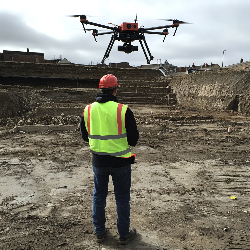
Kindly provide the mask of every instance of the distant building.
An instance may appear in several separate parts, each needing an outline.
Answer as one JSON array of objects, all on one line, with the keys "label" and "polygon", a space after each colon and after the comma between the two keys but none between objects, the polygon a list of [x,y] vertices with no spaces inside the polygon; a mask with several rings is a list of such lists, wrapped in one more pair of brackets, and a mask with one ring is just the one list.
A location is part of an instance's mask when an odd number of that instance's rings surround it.
[{"label": "distant building", "polygon": [[193,65],[190,67],[191,66],[187,67],[186,66],[187,73],[192,73],[198,71],[209,71],[216,70],[220,69],[220,66],[217,64],[212,64],[214,63],[209,64],[205,63],[202,65],[198,66],[194,65],[194,62]]},{"label": "distant building", "polygon": [[72,64],[70,61],[65,58],[59,61],[58,60],[58,64]]},{"label": "distant building", "polygon": [[0,60],[3,61],[23,62],[41,63],[44,63],[44,53],[33,52],[29,52],[29,50],[27,47],[27,52],[17,51],[13,51],[3,50],[3,53],[0,53]]},{"label": "distant building", "polygon": [[186,73],[187,69],[186,67],[177,67],[176,70],[176,72],[181,73],[179,72],[183,72]]}]

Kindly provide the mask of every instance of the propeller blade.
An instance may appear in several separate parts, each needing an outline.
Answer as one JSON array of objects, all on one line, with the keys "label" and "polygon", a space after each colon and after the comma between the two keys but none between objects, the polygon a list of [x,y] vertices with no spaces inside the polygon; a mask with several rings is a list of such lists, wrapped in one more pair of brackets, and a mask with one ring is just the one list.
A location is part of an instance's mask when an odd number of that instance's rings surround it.
[{"label": "propeller blade", "polygon": [[192,23],[181,21],[179,21],[179,24],[192,24]]},{"label": "propeller blade", "polygon": [[173,21],[173,19],[156,19],[158,20],[171,21]]},{"label": "propeller blade", "polygon": [[158,19],[156,20],[170,21],[175,21],[179,23],[180,24],[192,24],[184,21],[180,21],[177,19]]},{"label": "propeller blade", "polygon": [[104,17],[102,16],[95,16],[82,14],[80,15],[64,15],[67,17],[78,17],[82,16],[91,17]]},{"label": "propeller blade", "polygon": [[66,17],[80,17],[82,15],[66,15]]}]

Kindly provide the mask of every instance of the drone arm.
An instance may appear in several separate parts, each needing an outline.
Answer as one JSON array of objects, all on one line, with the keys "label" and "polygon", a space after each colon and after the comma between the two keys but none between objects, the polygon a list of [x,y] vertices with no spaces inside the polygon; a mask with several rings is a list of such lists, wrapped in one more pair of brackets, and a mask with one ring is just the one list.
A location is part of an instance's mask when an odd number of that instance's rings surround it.
[{"label": "drone arm", "polygon": [[87,21],[81,23],[84,24],[88,24],[99,27],[109,29],[115,31],[119,30],[118,29],[117,27],[112,27],[105,25],[100,24]]},{"label": "drone arm", "polygon": [[164,35],[164,37],[163,41],[164,43],[166,36],[170,33],[168,33],[167,29],[162,32],[156,32],[146,31],[143,33],[152,34]]},{"label": "drone arm", "polygon": [[148,34],[152,34],[165,35],[163,32],[155,32],[145,31],[144,33]]},{"label": "drone arm", "polygon": [[104,35],[109,34],[113,34],[115,32],[111,31],[109,32],[97,33],[96,36]]},{"label": "drone arm", "polygon": [[139,30],[138,28],[139,32],[146,33],[146,31],[159,29],[172,28],[172,25],[167,25],[163,26],[160,26],[148,28],[141,28]]}]

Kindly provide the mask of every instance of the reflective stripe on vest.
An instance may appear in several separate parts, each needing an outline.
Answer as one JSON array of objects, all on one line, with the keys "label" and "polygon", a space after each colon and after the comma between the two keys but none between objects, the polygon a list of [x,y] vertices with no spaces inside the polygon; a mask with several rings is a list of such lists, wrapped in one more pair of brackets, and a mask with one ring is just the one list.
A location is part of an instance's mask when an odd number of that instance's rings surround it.
[{"label": "reflective stripe on vest", "polygon": [[125,150],[120,152],[114,153],[99,152],[96,152],[92,150],[92,152],[93,152],[99,155],[109,155],[118,157],[126,154],[131,152],[130,148],[129,148]]},{"label": "reflective stripe on vest", "polygon": [[127,137],[127,136],[126,132],[125,134],[115,135],[99,136],[101,135],[90,135],[89,133],[88,137],[92,139],[108,140],[113,139],[118,139]]},{"label": "reflective stripe on vest", "polygon": [[118,103],[117,112],[117,117],[118,131],[118,135],[121,135],[122,133],[122,119],[121,115],[123,104]]},{"label": "reflective stripe on vest", "polygon": [[[92,103],[86,107],[83,114],[85,122],[86,129],[88,130],[88,134],[90,147],[93,152],[100,155],[109,155],[119,157],[131,157],[131,151],[127,141],[127,135],[125,125],[125,114],[128,106],[111,101],[106,103]],[[108,123],[113,120],[112,124],[108,124]]]},{"label": "reflective stripe on vest", "polygon": [[88,132],[90,135],[90,117],[91,103],[88,107],[88,118],[87,122]]}]

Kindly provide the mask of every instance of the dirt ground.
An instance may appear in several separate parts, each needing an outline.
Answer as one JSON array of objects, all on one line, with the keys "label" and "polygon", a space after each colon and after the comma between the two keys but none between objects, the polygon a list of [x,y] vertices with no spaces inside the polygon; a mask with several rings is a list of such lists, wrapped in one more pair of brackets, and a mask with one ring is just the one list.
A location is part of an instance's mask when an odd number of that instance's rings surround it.
[{"label": "dirt ground", "polygon": [[[140,138],[137,146],[132,148],[133,153],[137,154],[137,161],[132,167],[131,208],[131,227],[137,229],[138,237],[126,246],[117,246],[116,209],[112,181],[110,181],[106,210],[108,235],[103,243],[97,245],[91,218],[93,185],[93,175],[91,167],[91,154],[88,146],[81,138],[78,125],[80,115],[70,115],[65,113],[66,109],[81,110],[87,103],[77,101],[63,105],[64,113],[57,115],[53,114],[56,109],[52,100],[40,104],[38,108],[27,113],[25,117],[1,120],[0,143],[0,249],[5,250],[16,249],[20,250],[89,249],[111,250],[116,249],[178,250],[197,249],[250,249],[250,199],[249,195],[250,145],[250,117],[231,112],[224,113],[220,112],[196,111],[186,110],[175,107],[130,104],[137,121]],[[41,114],[43,108],[52,114]],[[50,96],[44,92],[43,98]],[[60,102],[56,106],[60,112]],[[39,109],[40,116],[36,117]]]}]

